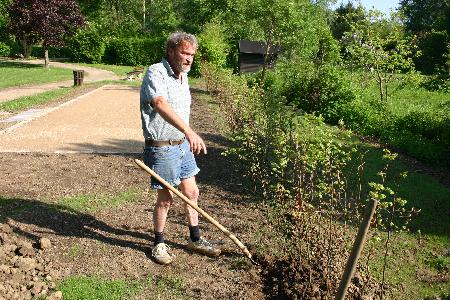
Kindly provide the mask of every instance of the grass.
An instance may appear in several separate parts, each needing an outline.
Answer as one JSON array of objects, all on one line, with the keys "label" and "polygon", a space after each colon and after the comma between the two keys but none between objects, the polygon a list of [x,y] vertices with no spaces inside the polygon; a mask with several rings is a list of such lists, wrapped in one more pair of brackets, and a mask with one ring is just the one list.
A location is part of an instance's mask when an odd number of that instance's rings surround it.
[{"label": "grass", "polygon": [[0,88],[14,87],[23,85],[38,84],[69,80],[73,78],[72,70],[53,67],[45,68],[41,65],[36,65],[17,62],[8,62],[0,61]]},{"label": "grass", "polygon": [[136,294],[139,290],[139,284],[135,282],[130,282],[123,280],[111,280],[95,276],[91,277],[87,276],[77,276],[66,279],[59,284],[57,288],[62,292],[65,300],[114,300],[127,299]]},{"label": "grass", "polygon": [[0,111],[17,112],[23,111],[41,105],[45,105],[54,102],[59,101],[65,98],[73,98],[91,89],[97,88],[105,84],[118,84],[129,85],[134,86],[138,84],[140,85],[140,82],[107,81],[103,81],[99,82],[91,83],[76,87],[60,88],[52,90],[29,96],[22,97],[12,100],[0,103]]},{"label": "grass", "polygon": [[65,300],[110,300],[129,299],[138,294],[145,294],[145,299],[161,299],[162,296],[165,299],[182,299],[186,298],[184,295],[186,283],[182,278],[169,274],[162,276],[154,276],[150,275],[143,280],[112,280],[96,276],[76,276],[68,278],[58,284],[57,289],[62,291]]},{"label": "grass", "polygon": [[77,212],[84,213],[88,212],[90,213],[98,211],[107,208],[114,208],[126,203],[135,201],[137,198],[137,192],[133,190],[127,190],[112,196],[106,195],[81,195],[69,197],[64,198],[59,201],[59,204],[69,209]]},{"label": "grass", "polygon": [[83,251],[81,245],[77,244],[73,244],[69,249],[68,254],[72,259],[75,259],[79,257],[83,254]]},{"label": "grass", "polygon": [[21,111],[40,105],[46,104],[58,100],[74,91],[75,88],[61,88],[52,90],[29,96],[20,97],[20,98],[1,103],[0,104],[0,110],[12,112],[16,112]]},{"label": "grass", "polygon": [[388,92],[389,96],[388,101],[380,101],[377,84],[372,80],[367,80],[364,74],[356,73],[354,77],[355,86],[360,92],[360,97],[343,107],[343,117],[350,127],[361,134],[375,137],[401,151],[426,162],[438,165],[450,166],[449,138],[448,123],[450,119],[450,94],[438,91],[429,91],[412,83],[408,83],[406,77],[402,78],[403,82],[396,80],[389,84]]},{"label": "grass", "polygon": [[[437,296],[442,297],[446,292],[450,297],[450,281],[440,282],[436,279],[443,274],[448,274],[448,249],[450,249],[450,200],[450,189],[441,183],[435,178],[417,169],[399,158],[389,163],[385,185],[390,187],[402,198],[408,201],[406,206],[409,208],[413,207],[421,209],[419,214],[413,218],[409,226],[410,231],[396,234],[392,242],[392,252],[388,261],[388,267],[386,272],[387,282],[393,289],[393,299],[422,299],[429,296]],[[362,182],[380,182],[380,176],[376,174],[386,166],[386,162],[383,158],[383,151],[379,148],[356,139],[349,143],[359,147],[359,154],[363,156],[364,166]],[[375,248],[376,252],[375,259],[371,264],[373,274],[381,281],[381,276],[383,257],[383,245],[378,244]],[[398,175],[407,170],[407,177],[402,179]],[[385,235],[386,233],[378,232],[378,234]],[[352,181],[355,177],[350,176]]]}]

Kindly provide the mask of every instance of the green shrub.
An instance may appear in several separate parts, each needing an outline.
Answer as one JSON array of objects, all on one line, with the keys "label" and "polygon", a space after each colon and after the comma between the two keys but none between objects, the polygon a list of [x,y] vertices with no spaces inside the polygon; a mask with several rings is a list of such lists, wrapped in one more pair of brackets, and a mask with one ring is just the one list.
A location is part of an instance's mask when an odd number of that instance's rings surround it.
[{"label": "green shrub", "polygon": [[106,48],[104,61],[108,63],[113,64],[134,66],[143,65],[149,65],[160,61],[164,54],[164,48],[165,38],[159,37],[149,38],[144,39],[140,38],[123,38],[111,40],[108,44]]},{"label": "green shrub", "polygon": [[9,56],[11,51],[11,50],[10,46],[2,42],[0,42],[0,56]]},{"label": "green shrub", "polygon": [[200,70],[200,66],[202,62],[208,62],[213,64],[219,67],[225,67],[227,60],[227,56],[231,47],[228,44],[225,40],[225,34],[221,24],[215,21],[204,24],[202,32],[198,36],[199,47],[198,47],[196,55],[195,64],[192,70],[192,75],[199,75]]},{"label": "green shrub", "polygon": [[71,52],[70,54],[71,60],[75,62],[96,63],[102,63],[102,58],[105,52],[105,43],[104,39],[95,26],[92,26],[85,29],[80,30],[70,41],[70,48]]},{"label": "green shrub", "polygon": [[434,31],[429,32],[419,37],[419,47],[422,52],[421,56],[415,59],[415,65],[417,69],[427,74],[431,74],[441,67],[444,67],[447,62],[447,56],[446,58],[447,49],[447,45],[450,43],[448,33],[445,31]]},{"label": "green shrub", "polygon": [[351,86],[344,72],[340,71],[337,67],[330,64],[324,64],[317,67],[312,64],[295,64],[289,63],[279,67],[278,73],[280,85],[278,95],[286,99],[288,103],[293,105],[308,113],[315,113],[323,115],[326,121],[336,125],[340,118],[340,107],[343,106],[357,98],[357,93]]}]

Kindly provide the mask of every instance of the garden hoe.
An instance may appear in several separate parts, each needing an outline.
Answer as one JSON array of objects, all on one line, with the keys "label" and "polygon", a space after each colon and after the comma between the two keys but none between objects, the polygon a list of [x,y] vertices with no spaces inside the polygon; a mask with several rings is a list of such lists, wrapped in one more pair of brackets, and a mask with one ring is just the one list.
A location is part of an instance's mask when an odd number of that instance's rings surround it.
[{"label": "garden hoe", "polygon": [[151,169],[147,166],[141,161],[135,158],[135,163],[148,173],[155,178],[160,182],[167,188],[179,197],[186,203],[194,209],[204,217],[221,231],[236,244],[241,251],[248,257],[253,264],[258,265],[252,258],[251,254],[242,242],[241,242],[228,230],[224,226],[219,223],[203,210],[190,200],[177,189],[175,188],[157,174]]}]

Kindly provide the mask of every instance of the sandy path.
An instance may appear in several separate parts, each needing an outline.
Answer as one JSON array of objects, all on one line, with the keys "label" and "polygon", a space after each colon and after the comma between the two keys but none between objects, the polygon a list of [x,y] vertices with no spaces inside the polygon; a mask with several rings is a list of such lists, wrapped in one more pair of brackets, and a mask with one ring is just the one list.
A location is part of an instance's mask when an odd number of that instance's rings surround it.
[{"label": "sandy path", "polygon": [[58,153],[138,153],[142,152],[142,134],[139,111],[139,91],[138,87],[120,86],[104,86],[98,89],[76,98],[57,107],[44,110],[33,118],[18,123],[0,132],[0,152],[35,152]]},{"label": "sandy path", "polygon": [[[64,87],[69,87],[73,85],[73,80],[68,80],[66,81],[49,83],[37,85],[30,85],[0,89],[0,103],[22,97],[44,92],[46,91]],[[94,68],[90,67],[80,66],[75,64],[63,63],[55,61],[51,61],[50,66],[70,69],[75,70],[85,70],[83,82],[93,82],[107,80],[118,80],[119,78],[113,72]],[[20,63],[39,64],[43,64],[43,60],[21,60]]]}]

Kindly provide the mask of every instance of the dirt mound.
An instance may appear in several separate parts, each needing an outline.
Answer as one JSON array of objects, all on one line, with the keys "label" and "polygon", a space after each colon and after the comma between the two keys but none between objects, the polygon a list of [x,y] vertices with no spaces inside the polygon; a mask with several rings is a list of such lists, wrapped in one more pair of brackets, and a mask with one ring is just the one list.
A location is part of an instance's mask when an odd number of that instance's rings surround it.
[{"label": "dirt mound", "polygon": [[[300,256],[292,256],[280,258],[276,258],[267,257],[256,257],[255,259],[261,264],[262,270],[262,277],[265,281],[265,294],[268,299],[308,299],[315,300],[328,299],[332,298],[339,284],[338,279],[341,275],[338,270],[327,271],[324,261],[319,259],[307,261]],[[363,300],[372,300],[381,299],[377,292],[377,287],[373,279],[357,273],[354,277],[347,291],[346,299]]]},{"label": "dirt mound", "polygon": [[51,246],[51,242],[47,238],[42,238],[38,244],[33,244],[26,240],[20,238],[15,234],[10,226],[6,224],[0,224],[0,300],[7,299],[31,299],[46,296],[48,300],[53,300],[62,299],[62,292],[54,290],[56,286],[53,280],[51,263],[42,256],[43,252]]}]

